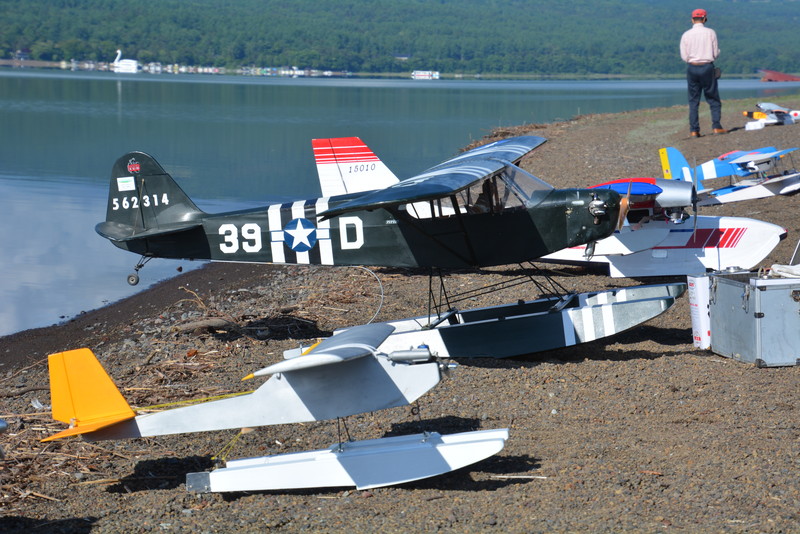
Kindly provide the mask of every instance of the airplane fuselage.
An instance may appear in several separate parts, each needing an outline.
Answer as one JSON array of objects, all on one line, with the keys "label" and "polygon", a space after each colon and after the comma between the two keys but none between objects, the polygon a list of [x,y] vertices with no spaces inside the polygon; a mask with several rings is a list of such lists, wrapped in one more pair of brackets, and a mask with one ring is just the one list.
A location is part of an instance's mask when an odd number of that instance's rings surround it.
[{"label": "airplane fuselage", "polygon": [[[587,209],[590,202],[600,196],[610,205],[619,204],[616,193],[569,189],[546,191],[535,205],[511,208],[495,213],[470,213],[454,212],[448,215],[418,218],[411,215],[401,207],[353,212],[323,220],[317,215],[349,198],[345,197],[324,198],[271,205],[265,208],[213,215],[203,214],[192,229],[112,241],[117,247],[149,257],[221,261],[337,265],[364,265],[455,268],[482,267],[529,261],[558,250],[603,238],[614,231],[612,217],[596,220]],[[109,210],[139,209],[140,200],[122,197],[109,199]],[[155,192],[144,196],[169,201],[165,193]]]}]

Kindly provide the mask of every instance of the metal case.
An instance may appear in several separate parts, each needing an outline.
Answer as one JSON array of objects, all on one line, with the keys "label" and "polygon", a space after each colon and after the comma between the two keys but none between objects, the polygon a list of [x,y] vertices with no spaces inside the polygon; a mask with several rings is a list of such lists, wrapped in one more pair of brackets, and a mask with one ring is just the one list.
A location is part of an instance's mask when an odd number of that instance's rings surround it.
[{"label": "metal case", "polygon": [[749,272],[711,274],[710,302],[709,309],[711,332],[711,350],[717,354],[764,367],[797,365],[800,357],[800,280],[761,278]]}]

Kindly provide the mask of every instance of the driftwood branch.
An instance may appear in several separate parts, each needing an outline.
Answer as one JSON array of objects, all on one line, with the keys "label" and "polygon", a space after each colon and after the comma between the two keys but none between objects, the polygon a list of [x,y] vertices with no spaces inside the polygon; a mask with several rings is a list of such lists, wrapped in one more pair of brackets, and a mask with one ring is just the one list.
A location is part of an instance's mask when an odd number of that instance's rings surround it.
[{"label": "driftwood branch", "polygon": [[170,329],[174,332],[181,333],[192,332],[199,329],[239,329],[238,325],[224,318],[207,318],[196,321],[174,326]]},{"label": "driftwood branch", "polygon": [[13,389],[0,390],[0,397],[13,397],[18,396],[34,391],[49,391],[49,386],[30,386],[21,388]]}]

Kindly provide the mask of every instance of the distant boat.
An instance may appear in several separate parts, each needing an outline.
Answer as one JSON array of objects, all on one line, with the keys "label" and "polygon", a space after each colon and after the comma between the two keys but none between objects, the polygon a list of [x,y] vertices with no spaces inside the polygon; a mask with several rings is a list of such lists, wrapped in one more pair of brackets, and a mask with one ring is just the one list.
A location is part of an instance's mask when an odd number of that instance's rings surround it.
[{"label": "distant boat", "polygon": [[779,82],[796,81],[800,81],[800,77],[776,71],[768,70],[764,69],[759,69],[762,74],[761,82]]},{"label": "distant boat", "polygon": [[427,80],[435,79],[439,79],[441,74],[437,71],[428,71],[414,70],[411,75],[412,79],[429,79]]},{"label": "distant boat", "polygon": [[118,48],[116,58],[112,65],[113,71],[117,73],[137,73],[139,68],[138,61],[131,59],[121,59],[122,52]]}]

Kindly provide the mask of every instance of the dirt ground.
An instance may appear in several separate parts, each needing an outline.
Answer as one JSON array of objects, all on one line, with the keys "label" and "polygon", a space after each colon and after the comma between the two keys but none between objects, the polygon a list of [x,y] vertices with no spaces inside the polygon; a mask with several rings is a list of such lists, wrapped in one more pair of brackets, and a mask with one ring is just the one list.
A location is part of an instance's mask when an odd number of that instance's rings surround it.
[{"label": "dirt ground", "polygon": [[[185,473],[211,469],[212,459],[237,432],[232,431],[92,444],[75,438],[43,444],[39,440],[65,427],[50,420],[46,354],[84,346],[93,349],[132,405],[141,406],[243,390],[239,378],[282,358],[282,351],[330,334],[333,329],[378,320],[390,320],[425,313],[428,282],[425,273],[393,269],[373,269],[347,268],[213,264],[177,277],[130,299],[79,316],[61,325],[0,338],[0,409],[10,428],[0,439],[7,456],[0,464],[0,529],[4,532],[246,532],[433,531],[456,532],[800,532],[800,387],[800,367],[761,369],[693,348],[687,297],[658,318],[615,337],[556,351],[507,360],[463,360],[444,381],[419,400],[420,418],[407,407],[348,418],[348,427],[353,440],[432,430],[447,433],[479,429],[510,428],[510,438],[500,454],[453,473],[413,483],[366,491],[347,489],[196,495],[185,491]],[[742,111],[754,109],[755,100],[724,102],[723,124],[733,132],[690,140],[685,106],[588,117],[551,125],[526,125],[494,133],[499,137],[529,133],[549,139],[523,161],[523,167],[557,187],[577,187],[628,176],[660,176],[659,147],[674,146],[698,163],[734,149],[797,146],[799,126],[777,126],[745,132]],[[242,436],[231,458],[325,448],[337,441],[336,423],[330,422],[264,427]],[[748,216],[784,226],[789,235],[762,264],[787,263],[800,234],[799,195],[701,209],[702,214]],[[564,267],[551,272],[567,290],[590,291],[657,280],[617,280],[579,268]],[[522,269],[511,267],[449,274],[450,287],[472,288],[507,279]],[[518,288],[504,294],[476,298],[468,307],[533,298],[536,293]],[[211,331],[197,322],[211,317],[228,322]],[[776,99],[779,104],[800,109],[800,99]],[[703,127],[710,129],[707,105],[701,104]]]}]

